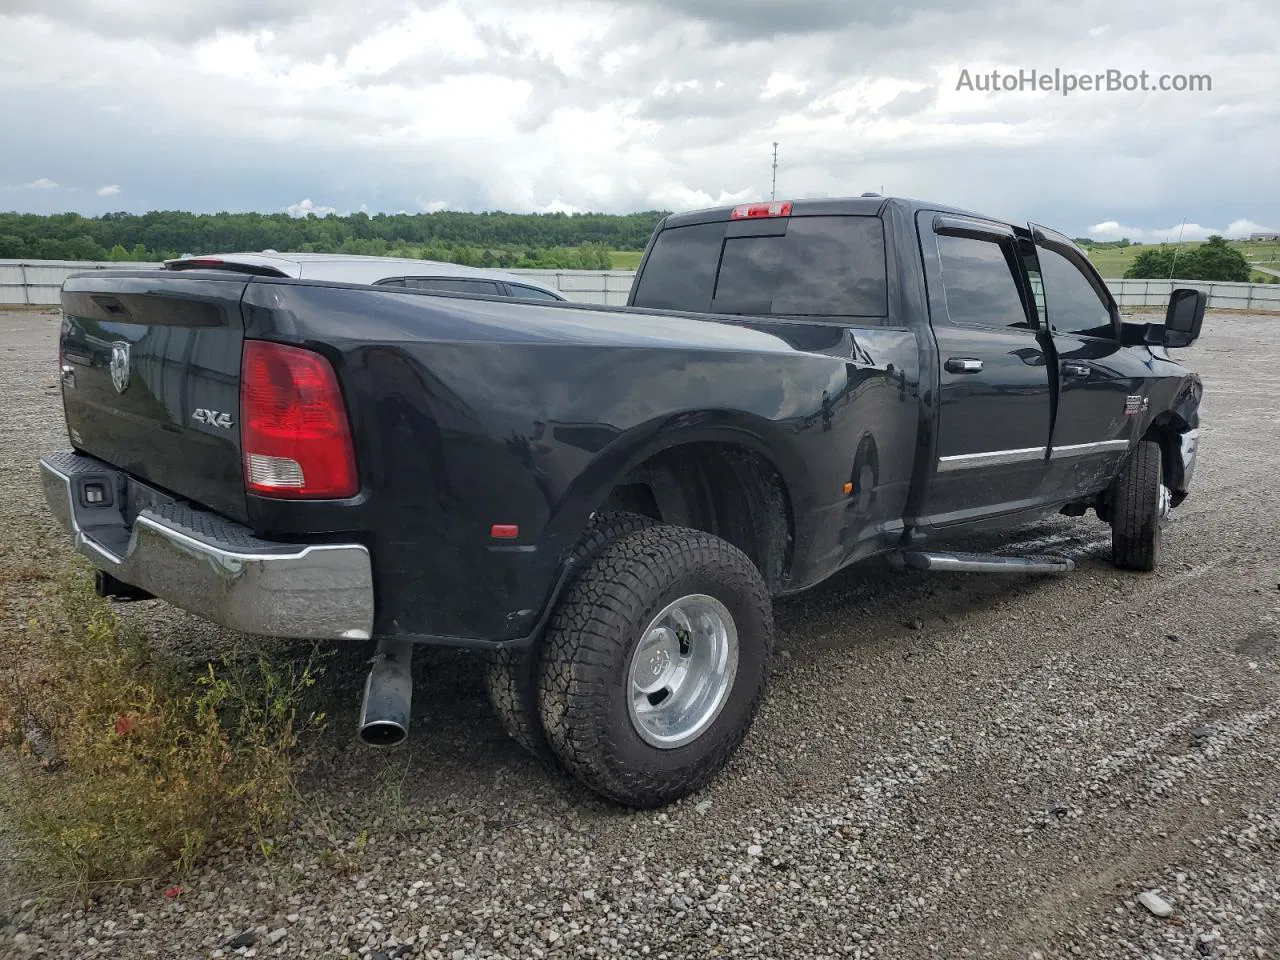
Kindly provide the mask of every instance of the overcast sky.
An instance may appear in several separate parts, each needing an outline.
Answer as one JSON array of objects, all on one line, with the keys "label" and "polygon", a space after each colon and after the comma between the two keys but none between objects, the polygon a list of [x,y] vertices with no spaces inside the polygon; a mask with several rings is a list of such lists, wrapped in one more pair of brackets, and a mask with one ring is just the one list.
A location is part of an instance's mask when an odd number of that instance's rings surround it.
[{"label": "overcast sky", "polygon": [[[1276,0],[1031,0],[868,2],[860,0],[464,0],[332,0],[0,0],[0,208],[43,213],[165,209],[282,211],[595,210],[682,209],[769,196],[771,143],[779,140],[778,197],[839,196],[871,190],[943,201],[1015,220],[1034,219],[1073,234],[1164,240],[1187,219],[1187,237],[1280,227],[1280,7]],[[975,89],[992,70],[1091,73],[1208,74],[1212,92],[997,91]]]}]

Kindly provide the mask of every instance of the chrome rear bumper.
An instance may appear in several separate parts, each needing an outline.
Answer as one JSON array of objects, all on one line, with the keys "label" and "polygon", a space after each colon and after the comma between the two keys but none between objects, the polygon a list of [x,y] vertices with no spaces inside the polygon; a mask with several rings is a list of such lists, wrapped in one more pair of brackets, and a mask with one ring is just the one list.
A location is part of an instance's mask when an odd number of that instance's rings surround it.
[{"label": "chrome rear bumper", "polygon": [[[363,640],[371,637],[374,613],[374,593],[369,552],[363,544],[290,544],[261,540],[244,527],[209,512],[198,510],[159,495],[127,526],[121,506],[126,483],[137,484],[106,463],[69,451],[45,455],[40,461],[45,496],[55,517],[74,537],[74,548],[106,573],[178,607],[235,630],[255,635],[318,640]],[[92,502],[101,490],[106,502]]]}]

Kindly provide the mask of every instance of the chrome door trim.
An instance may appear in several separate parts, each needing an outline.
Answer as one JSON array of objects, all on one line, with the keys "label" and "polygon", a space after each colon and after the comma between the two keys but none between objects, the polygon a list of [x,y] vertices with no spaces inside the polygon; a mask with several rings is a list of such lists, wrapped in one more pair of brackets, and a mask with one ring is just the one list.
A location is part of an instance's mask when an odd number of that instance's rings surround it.
[{"label": "chrome door trim", "polygon": [[942,473],[993,466],[1005,465],[1042,460],[1046,457],[1047,447],[1040,447],[992,451],[973,454],[956,455],[938,458],[938,472]]},{"label": "chrome door trim", "polygon": [[1126,440],[1105,441],[1053,447],[1050,454],[1050,459],[1054,460],[1072,457],[1085,456],[1102,453],[1124,452],[1129,449],[1130,441]]}]

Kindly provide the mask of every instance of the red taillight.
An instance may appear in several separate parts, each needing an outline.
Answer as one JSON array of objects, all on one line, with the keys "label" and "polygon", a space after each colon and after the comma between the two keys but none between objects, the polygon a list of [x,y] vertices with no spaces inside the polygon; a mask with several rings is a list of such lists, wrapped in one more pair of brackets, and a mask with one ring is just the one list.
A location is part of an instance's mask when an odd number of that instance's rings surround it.
[{"label": "red taillight", "polygon": [[734,208],[731,214],[732,220],[743,219],[779,217],[791,216],[793,205],[791,201],[778,201],[768,203],[740,205]]},{"label": "red taillight", "polygon": [[215,267],[221,267],[226,264],[222,259],[209,257],[197,257],[184,259],[181,263],[185,266],[189,266],[193,265]]},{"label": "red taillight", "polygon": [[245,340],[242,360],[241,387],[241,434],[247,490],[272,497],[340,499],[356,495],[359,485],[347,413],[334,370],[325,357],[312,351],[265,341]]}]

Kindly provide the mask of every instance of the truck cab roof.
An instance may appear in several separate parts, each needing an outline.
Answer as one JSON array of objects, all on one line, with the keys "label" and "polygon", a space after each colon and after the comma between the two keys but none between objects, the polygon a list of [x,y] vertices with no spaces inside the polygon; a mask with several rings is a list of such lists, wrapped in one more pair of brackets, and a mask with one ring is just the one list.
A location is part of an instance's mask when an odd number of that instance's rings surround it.
[{"label": "truck cab roof", "polygon": [[[880,216],[889,206],[900,206],[910,213],[920,209],[927,209],[991,220],[993,217],[949,205],[902,197],[887,197],[876,195],[868,196],[805,199],[777,202],[790,204],[789,216],[830,216],[835,215]],[[668,216],[662,224],[662,228],[668,228],[731,220],[735,211],[747,207],[766,206],[767,200],[752,204],[725,205],[684,212]]]}]

